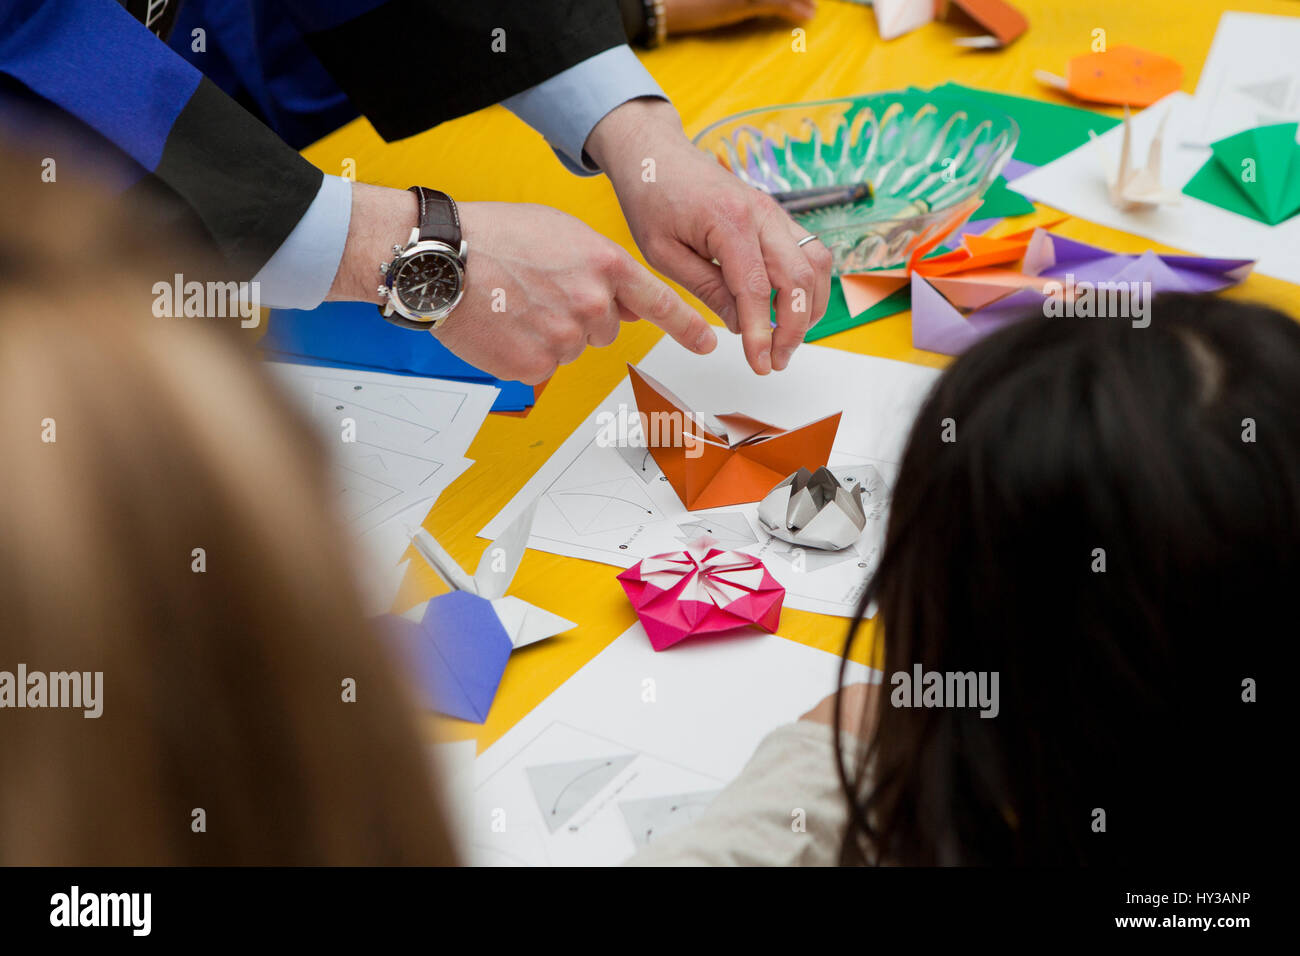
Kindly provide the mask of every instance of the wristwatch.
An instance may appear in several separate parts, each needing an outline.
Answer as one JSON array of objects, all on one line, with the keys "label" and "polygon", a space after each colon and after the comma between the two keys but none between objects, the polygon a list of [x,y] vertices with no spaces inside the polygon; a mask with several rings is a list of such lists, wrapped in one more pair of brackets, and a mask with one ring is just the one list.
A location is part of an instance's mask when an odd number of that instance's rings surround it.
[{"label": "wristwatch", "polygon": [[377,292],[386,301],[378,307],[385,319],[404,328],[426,331],[436,330],[449,316],[463,297],[468,246],[462,237],[456,203],[444,192],[414,185],[410,190],[416,195],[419,207],[418,225],[412,229],[406,245],[393,245],[394,259],[379,266],[384,279]]}]

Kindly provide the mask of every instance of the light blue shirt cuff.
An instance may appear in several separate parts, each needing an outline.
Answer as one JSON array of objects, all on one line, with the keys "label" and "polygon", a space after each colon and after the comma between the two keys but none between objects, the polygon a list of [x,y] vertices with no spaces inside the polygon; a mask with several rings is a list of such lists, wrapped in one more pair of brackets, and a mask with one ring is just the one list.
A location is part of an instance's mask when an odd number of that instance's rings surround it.
[{"label": "light blue shirt cuff", "polygon": [[337,273],[342,257],[349,229],[352,195],[351,180],[325,174],[316,197],[293,230],[253,279],[259,284],[260,304],[267,307],[310,310],[323,303]]},{"label": "light blue shirt cuff", "polygon": [[601,171],[584,153],[583,147],[594,127],[611,111],[629,100],[649,96],[668,99],[659,86],[626,44],[602,52],[579,63],[527,90],[503,101],[503,105],[519,118],[544,136],[566,168],[578,175],[593,175]]}]

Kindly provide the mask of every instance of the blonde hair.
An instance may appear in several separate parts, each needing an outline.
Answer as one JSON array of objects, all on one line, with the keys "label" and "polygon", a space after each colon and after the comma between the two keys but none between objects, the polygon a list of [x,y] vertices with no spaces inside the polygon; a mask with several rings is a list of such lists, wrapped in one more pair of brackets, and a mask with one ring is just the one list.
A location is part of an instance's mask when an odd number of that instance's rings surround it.
[{"label": "blonde hair", "polygon": [[[173,248],[166,267],[149,240],[122,228],[113,209],[71,185],[39,185],[12,192],[0,244],[0,671],[102,672],[102,716],[88,720],[81,709],[0,709],[0,864],[446,864],[453,859],[412,706],[381,641],[363,616],[321,449],[254,360],[231,319],[155,318],[150,309],[154,281],[172,279],[180,253]],[[0,157],[6,183],[23,178]],[[355,702],[344,701],[345,681],[355,686]]]}]

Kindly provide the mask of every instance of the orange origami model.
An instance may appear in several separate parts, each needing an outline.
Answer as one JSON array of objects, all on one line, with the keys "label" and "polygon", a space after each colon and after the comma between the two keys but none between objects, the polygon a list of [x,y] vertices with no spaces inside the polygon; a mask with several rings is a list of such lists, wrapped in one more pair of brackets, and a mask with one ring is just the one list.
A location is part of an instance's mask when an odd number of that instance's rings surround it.
[{"label": "orange origami model", "polygon": [[944,0],[941,4],[940,16],[949,17],[954,7],[986,32],[979,36],[962,38],[956,41],[960,45],[972,47],[997,48],[1008,45],[1028,29],[1028,21],[1015,7],[1003,0]]},{"label": "orange origami model", "polygon": [[788,431],[736,412],[709,418],[693,413],[667,388],[630,364],[629,373],[649,450],[683,504],[691,511],[759,501],[778,483],[800,468],[814,469],[826,465],[840,422],[841,412]]},{"label": "orange origami model", "polygon": [[[1036,228],[1030,228],[999,237],[991,237],[970,233],[962,236],[962,247],[928,258],[913,257],[905,266],[841,276],[841,287],[850,313],[856,315],[869,308],[909,283],[912,273],[935,279],[972,273],[981,277],[1011,275],[1014,270],[992,268],[1019,262],[1027,249]],[[1048,228],[1064,220],[1054,220],[1042,226]]]},{"label": "orange origami model", "polygon": [[1181,88],[1183,68],[1177,61],[1145,50],[1128,46],[1116,46],[1105,52],[1084,54],[1071,59],[1067,64],[1065,78],[1037,69],[1034,75],[1039,81],[1068,93],[1077,99],[1120,106],[1145,107]]}]

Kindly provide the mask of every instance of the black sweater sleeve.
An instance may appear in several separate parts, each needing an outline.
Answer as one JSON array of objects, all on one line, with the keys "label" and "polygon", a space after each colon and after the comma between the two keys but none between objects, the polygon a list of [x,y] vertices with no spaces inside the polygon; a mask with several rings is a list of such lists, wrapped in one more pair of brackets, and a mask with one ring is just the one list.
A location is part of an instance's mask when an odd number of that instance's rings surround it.
[{"label": "black sweater sleeve", "polygon": [[476,111],[525,90],[586,59],[627,41],[616,0],[390,0],[346,21],[318,28],[309,14],[297,17],[309,46],[334,79],[385,140],[391,141],[416,134],[447,120]]}]

